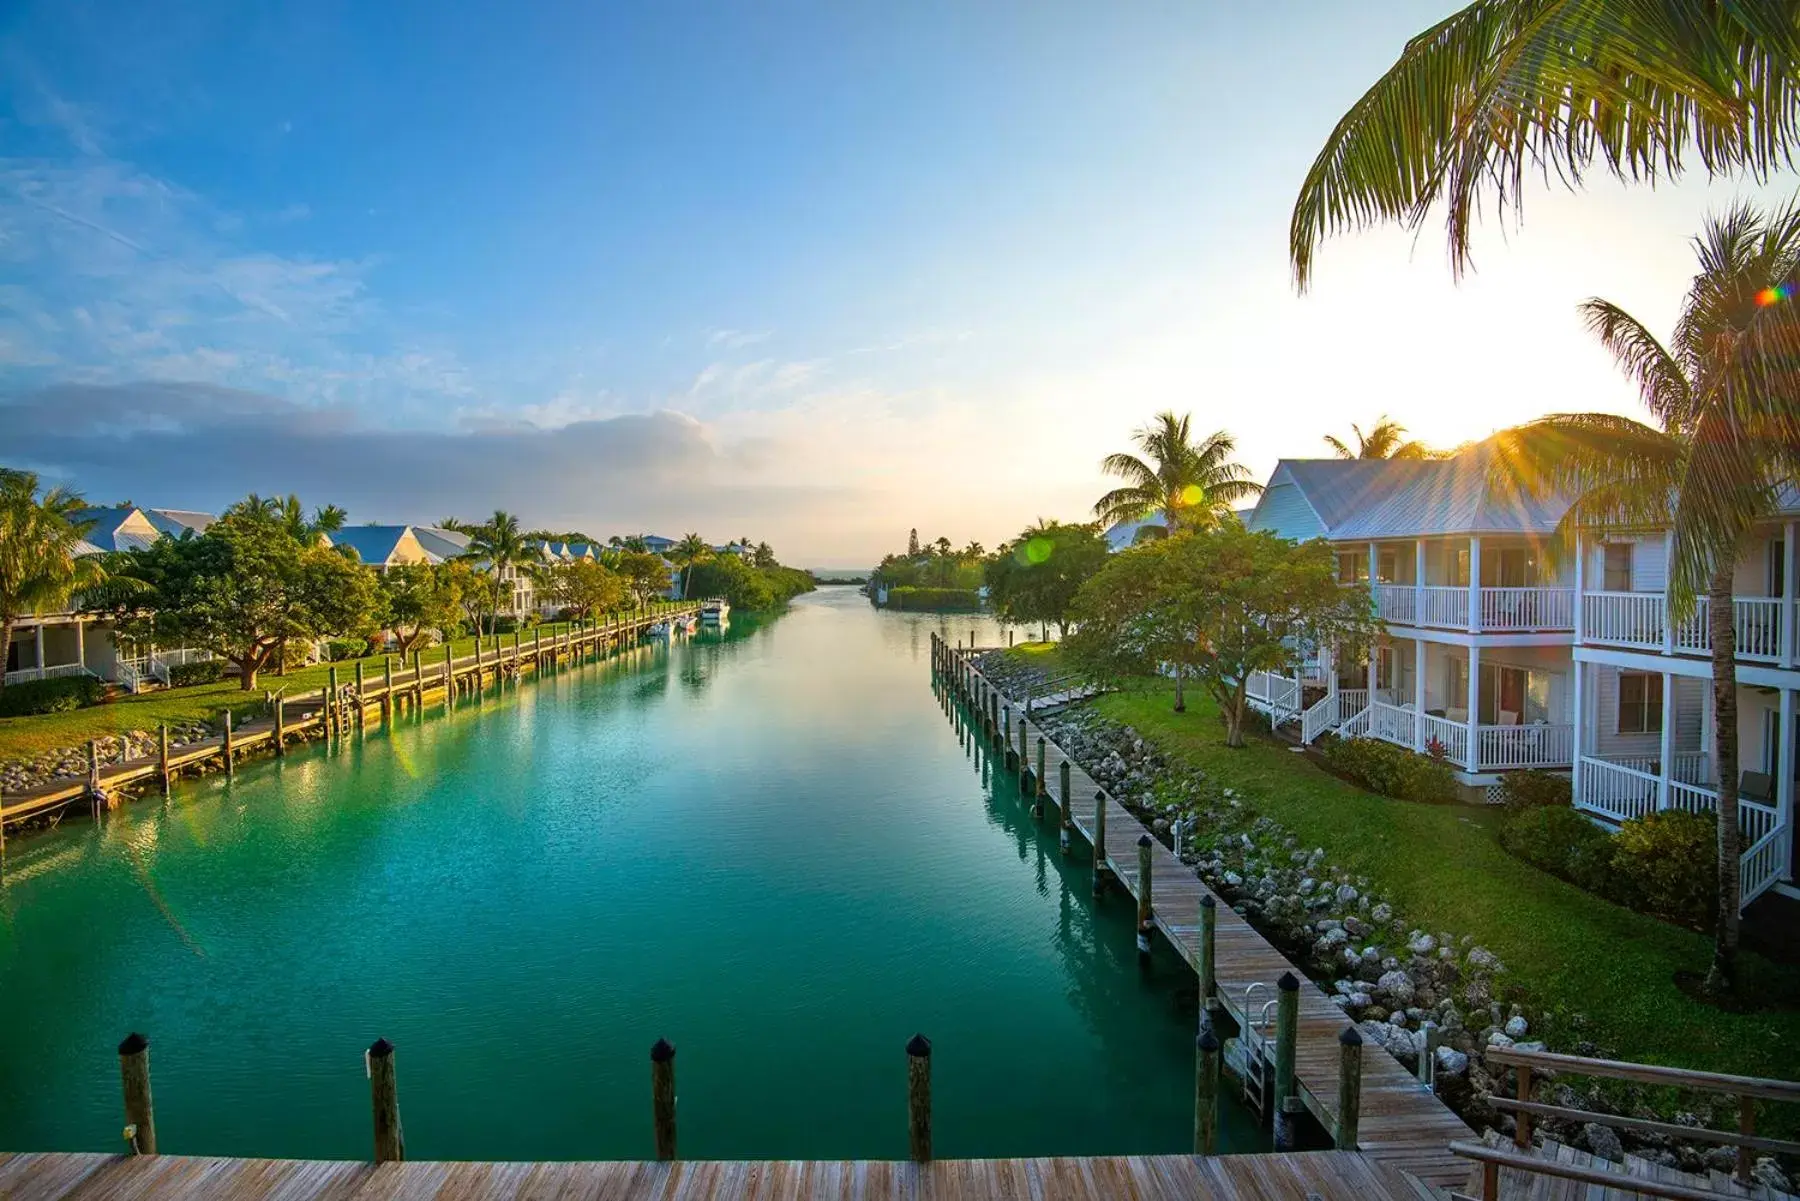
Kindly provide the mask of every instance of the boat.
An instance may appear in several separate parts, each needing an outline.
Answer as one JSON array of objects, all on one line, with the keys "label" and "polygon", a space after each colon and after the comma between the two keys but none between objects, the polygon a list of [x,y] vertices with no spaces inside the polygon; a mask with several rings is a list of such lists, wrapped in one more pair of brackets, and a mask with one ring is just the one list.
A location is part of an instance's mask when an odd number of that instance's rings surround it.
[{"label": "boat", "polygon": [[730,608],[728,602],[723,599],[717,599],[702,603],[700,614],[700,621],[707,625],[722,625],[726,622]]}]

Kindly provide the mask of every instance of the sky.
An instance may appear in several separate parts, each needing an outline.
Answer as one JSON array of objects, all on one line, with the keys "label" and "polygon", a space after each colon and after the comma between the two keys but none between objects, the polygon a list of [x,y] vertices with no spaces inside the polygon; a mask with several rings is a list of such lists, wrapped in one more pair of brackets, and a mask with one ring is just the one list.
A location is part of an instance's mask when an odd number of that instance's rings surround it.
[{"label": "sky", "polygon": [[1298,184],[1338,117],[1448,3],[1065,4],[533,4],[14,0],[0,8],[0,464],[33,469],[100,502],[216,510],[252,490],[344,505],[354,521],[426,522],[513,510],[531,527],[766,540],[790,564],[865,565],[919,535],[996,545],[1039,516],[1079,521],[1107,485],[1098,461],[1164,408],[1237,436],[1241,460],[1262,478],[1279,458],[1326,454],[1321,438],[1389,414],[1430,443],[1455,444],[1552,410],[1637,411],[1634,394],[1579,323],[1577,303],[1602,294],[1666,333],[1694,268],[1690,239],[1709,210],[1792,190],[1694,178],[1650,191],[1596,178],[1578,195],[1552,183],[1527,193],[1522,219],[1477,230],[1475,274],[1453,280],[1438,223],[1329,240],[1309,293],[1295,293],[1287,262],[1287,222]]}]

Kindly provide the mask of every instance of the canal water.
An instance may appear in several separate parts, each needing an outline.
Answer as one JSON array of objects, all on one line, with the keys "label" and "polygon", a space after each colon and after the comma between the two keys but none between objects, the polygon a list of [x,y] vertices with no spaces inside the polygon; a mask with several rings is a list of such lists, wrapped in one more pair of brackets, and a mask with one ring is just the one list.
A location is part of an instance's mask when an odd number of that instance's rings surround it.
[{"label": "canal water", "polygon": [[[966,637],[978,620],[876,612],[851,588],[829,588],[798,599],[785,613],[513,686],[324,748],[302,750],[123,807],[98,827],[74,817],[60,830],[8,840],[0,902],[0,1149],[119,1150],[122,1124],[115,1043],[131,1029],[149,1035],[161,1150],[172,1153],[361,1158],[370,1154],[370,1116],[362,1050],[379,1035],[394,1042],[408,1157],[484,1159],[648,1158],[652,1152],[648,1048],[662,1036],[676,1044],[681,1153],[687,1158],[898,1158],[906,1155],[905,1042],[918,1031],[934,1042],[935,1150],[942,1157],[1181,1152],[1191,1147],[1195,977],[1167,950],[1139,969],[1130,900],[1090,901],[1085,846],[1066,861],[1006,778],[986,786],[929,684],[929,633]],[[1228,1149],[1262,1145],[1247,1117],[1224,1114]]]}]

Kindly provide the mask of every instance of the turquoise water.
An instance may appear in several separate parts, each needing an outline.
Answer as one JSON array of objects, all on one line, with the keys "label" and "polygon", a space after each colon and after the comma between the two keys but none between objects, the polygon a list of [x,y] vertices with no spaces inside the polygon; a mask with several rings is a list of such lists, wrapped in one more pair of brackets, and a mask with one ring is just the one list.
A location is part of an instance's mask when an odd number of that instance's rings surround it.
[{"label": "turquoise water", "polygon": [[[164,1152],[357,1158],[369,1155],[370,1122],[361,1051],[379,1035],[393,1040],[410,1158],[647,1158],[651,1153],[648,1047],[661,1036],[676,1043],[681,1153],[687,1158],[904,1157],[906,1041],[917,1030],[934,1040],[935,1148],[940,1157],[1186,1151],[1191,1141],[1194,976],[1166,951],[1140,972],[1129,900],[1091,904],[1085,854],[1060,858],[1051,821],[1038,830],[1011,779],[987,787],[929,684],[929,632],[967,636],[972,621],[874,612],[852,589],[823,589],[773,617],[496,691],[326,750],[314,747],[125,807],[107,820],[9,841],[0,903],[0,1148],[117,1149],[121,1123],[115,1043],[133,1028],[150,1036],[159,1136]],[[1258,1137],[1238,1112],[1227,1114],[1227,1144],[1248,1150]]]}]

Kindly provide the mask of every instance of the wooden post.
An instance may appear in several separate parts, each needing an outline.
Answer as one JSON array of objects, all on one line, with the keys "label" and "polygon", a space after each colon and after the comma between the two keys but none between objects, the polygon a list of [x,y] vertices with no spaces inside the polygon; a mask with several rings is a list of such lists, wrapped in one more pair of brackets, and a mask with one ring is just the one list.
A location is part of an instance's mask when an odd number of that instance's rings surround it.
[{"label": "wooden post", "polygon": [[225,709],[223,716],[223,744],[222,749],[224,761],[225,773],[229,779],[234,776],[233,733],[232,715],[230,709]]},{"label": "wooden post", "polygon": [[1217,1008],[1216,989],[1216,941],[1217,907],[1215,898],[1209,891],[1202,895],[1199,905],[1198,974],[1202,1024],[1209,1024],[1209,1015]]},{"label": "wooden post", "polygon": [[[1754,1099],[1749,1097],[1739,1097],[1739,1132],[1746,1136],[1753,1136],[1755,1132],[1755,1106]],[[1736,1175],[1741,1183],[1748,1185],[1752,1184],[1753,1153],[1750,1147],[1740,1145],[1737,1150]]]},{"label": "wooden post", "polygon": [[273,734],[274,754],[278,757],[283,757],[285,753],[285,701],[284,696],[278,693],[273,699]]},{"label": "wooden post", "polygon": [[165,797],[169,794],[171,786],[171,776],[169,764],[169,740],[168,727],[165,723],[159,726],[159,771],[161,790]]},{"label": "wooden post", "polygon": [[[1102,790],[1095,793],[1095,812],[1092,843],[1093,869],[1093,890],[1095,895],[1099,895],[1104,891],[1108,874],[1106,844],[1106,799]],[[1067,835],[1068,806],[1064,806],[1065,840]]]},{"label": "wooden post", "polygon": [[1044,812],[1044,799],[1048,792],[1044,784],[1046,768],[1046,741],[1041,734],[1036,743],[1036,763],[1034,778],[1032,815],[1036,819],[1041,819]]},{"label": "wooden post", "polygon": [[921,1034],[916,1034],[906,1045],[908,1060],[908,1092],[910,1156],[913,1161],[922,1163],[932,1159],[931,1088],[931,1042]]},{"label": "wooden post", "polygon": [[1481,1201],[1500,1201],[1499,1165],[1491,1161],[1482,1163],[1482,1188]]},{"label": "wooden post", "polygon": [[360,728],[363,709],[365,682],[364,662],[360,658],[354,661],[354,683],[356,702],[356,725]]},{"label": "wooden post", "polygon": [[118,1046],[127,1137],[135,1154],[157,1155],[157,1144],[148,1057],[148,1039],[133,1031]]},{"label": "wooden post", "polygon": [[453,644],[446,643],[446,657],[444,663],[443,677],[445,694],[445,704],[447,708],[453,704],[454,680],[454,672],[452,664]]},{"label": "wooden post", "polygon": [[1220,1058],[1221,1044],[1208,1023],[1197,1036],[1194,1129],[1194,1155],[1214,1155],[1216,1148],[1218,1087],[1220,1074]]},{"label": "wooden post", "polygon": [[1148,834],[1143,834],[1138,841],[1137,947],[1140,963],[1148,963],[1151,951],[1151,934],[1154,928],[1152,894],[1153,842]]},{"label": "wooden post", "polygon": [[1344,1027],[1340,1035],[1340,1065],[1338,1085],[1337,1120],[1334,1143],[1338,1150],[1357,1150],[1363,1049],[1363,1039],[1354,1025]]},{"label": "wooden post", "polygon": [[664,1039],[658,1039],[650,1051],[652,1083],[653,1119],[656,1153],[658,1161],[673,1161],[677,1154],[676,1130],[675,1047]]},{"label": "wooden post", "polygon": [[1418,1059],[1416,1074],[1418,1081],[1428,1089],[1435,1091],[1435,1053],[1440,1041],[1440,1032],[1435,1022],[1423,1021],[1420,1026],[1423,1046]]},{"label": "wooden post", "polygon": [[[1520,1111],[1515,1116],[1515,1146],[1522,1150],[1528,1150],[1531,1146],[1531,1116],[1528,1112]],[[1521,1065],[1516,1068],[1517,1084],[1517,1098],[1522,1101],[1531,1101],[1533,1088],[1533,1069],[1527,1065]]]},{"label": "wooden post", "polygon": [[97,802],[101,794],[100,764],[97,746],[97,739],[90,739],[87,746],[88,778],[89,797]]},{"label": "wooden post", "polygon": [[382,710],[384,717],[391,717],[393,692],[393,663],[391,655],[384,654],[384,680],[382,704]]},{"label": "wooden post", "polygon": [[405,1161],[403,1133],[397,1099],[397,1084],[394,1060],[394,1045],[384,1038],[379,1038],[366,1052],[373,1116],[374,1156],[376,1163]]},{"label": "wooden post", "polygon": [[1295,1063],[1297,1042],[1299,982],[1291,972],[1284,972],[1277,982],[1277,997],[1274,1072],[1274,1144],[1277,1151],[1293,1150],[1295,1139],[1292,1118],[1298,1104],[1295,1082]]}]

